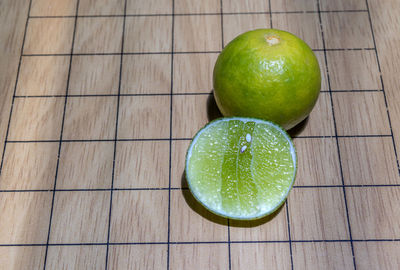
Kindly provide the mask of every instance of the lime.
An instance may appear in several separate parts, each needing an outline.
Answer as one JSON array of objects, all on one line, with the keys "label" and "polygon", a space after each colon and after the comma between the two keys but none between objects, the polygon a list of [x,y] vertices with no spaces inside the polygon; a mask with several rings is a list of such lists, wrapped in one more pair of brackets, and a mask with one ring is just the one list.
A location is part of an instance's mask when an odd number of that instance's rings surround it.
[{"label": "lime", "polygon": [[188,149],[186,159],[186,176],[190,190],[197,200],[212,212],[218,215],[234,219],[244,219],[248,220],[260,218],[273,212],[283,204],[294,182],[297,166],[295,148],[288,134],[280,127],[272,122],[253,118],[231,117],[218,119],[209,123],[195,135]]},{"label": "lime", "polygon": [[307,44],[299,38],[292,34],[284,31],[273,29],[259,29],[241,34],[229,43],[223,50],[216,61],[213,74],[214,95],[219,109],[224,116],[240,116],[260,118],[277,123],[286,129],[290,129],[307,117],[316,103],[321,88],[321,75],[318,62],[313,52]]}]

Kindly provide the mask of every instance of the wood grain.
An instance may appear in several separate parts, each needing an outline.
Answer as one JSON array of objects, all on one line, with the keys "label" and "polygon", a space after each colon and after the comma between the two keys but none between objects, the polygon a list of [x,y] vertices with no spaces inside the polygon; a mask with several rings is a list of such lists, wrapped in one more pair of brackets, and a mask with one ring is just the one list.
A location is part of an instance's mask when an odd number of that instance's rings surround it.
[{"label": "wood grain", "polygon": [[290,246],[286,243],[252,243],[250,244],[233,244],[231,248],[232,250],[232,269],[238,270],[241,269],[245,269],[251,265],[254,269],[264,269],[266,266],[272,269],[281,269],[286,270],[291,269],[290,254]]},{"label": "wood grain", "polygon": [[36,1],[32,1],[31,10],[30,14],[33,16],[70,16],[75,15],[76,8],[77,2],[76,0],[72,1],[58,0],[34,0]]},{"label": "wood grain", "polygon": [[69,94],[73,95],[108,94],[117,94],[119,85],[120,61],[120,56],[108,55],[95,56],[91,55],[92,56],[74,56],[72,59],[69,81]]},{"label": "wood grain", "polygon": [[2,173],[0,177],[0,188],[3,190],[32,190],[39,189],[47,190],[52,188],[54,184],[54,177],[56,172],[58,148],[58,143],[22,143],[20,144],[11,144],[7,146],[4,158]]},{"label": "wood grain", "polygon": [[294,189],[289,198],[289,212],[291,227],[292,239],[295,240],[344,239],[348,239],[349,235],[346,217],[345,203],[344,200],[342,190],[338,188],[318,188],[314,189],[306,188],[300,188],[298,189]]},{"label": "wood grain", "polygon": [[212,74],[215,62],[218,56],[218,53],[198,53],[194,54],[179,54],[174,57],[173,84],[173,93],[206,93],[211,92],[213,87],[212,82]]},{"label": "wood grain", "polygon": [[126,25],[124,45],[124,52],[136,53],[140,52],[167,52],[171,51],[172,41],[172,18],[169,16],[153,16],[145,17],[139,16],[137,17],[128,17],[126,20]]},{"label": "wood grain", "polygon": [[109,256],[110,265],[109,269],[117,270],[122,269],[165,269],[167,264],[167,245],[152,245],[119,245],[110,247],[110,251]]},{"label": "wood grain", "polygon": [[[224,46],[225,46],[236,37],[244,32],[260,28],[270,28],[270,14],[228,14],[223,16],[223,27],[224,31],[223,35],[224,41]],[[236,3],[241,3],[239,2],[233,2]]]},{"label": "wood grain", "polygon": [[206,51],[220,51],[222,47],[221,28],[221,22],[220,17],[214,15],[198,16],[195,15],[191,16],[179,16],[175,18],[174,41],[174,51],[179,52]]},{"label": "wood grain", "polygon": [[399,16],[400,4],[396,1],[391,1],[387,2],[383,5],[379,5],[379,1],[367,1],[369,4],[372,27],[374,34],[378,56],[384,84],[387,104],[392,125],[392,130],[398,156],[397,158],[399,162],[400,148],[400,101],[400,94],[398,90],[399,86],[397,75],[400,70],[400,63],[394,59],[399,59],[400,54],[396,48],[400,45],[399,41],[396,37],[396,33],[399,33],[400,29]]},{"label": "wood grain", "polygon": [[71,52],[71,46],[73,37],[74,23],[74,19],[70,18],[46,18],[40,19],[36,18],[30,20],[28,24],[24,46],[24,54],[67,54]]},{"label": "wood grain", "polygon": [[400,232],[400,225],[397,221],[400,217],[400,211],[398,207],[400,199],[399,195],[400,191],[399,187],[384,187],[380,188],[372,187],[361,190],[352,188],[348,190],[349,198],[349,212],[352,229],[352,234],[355,239],[394,239],[399,238]]},{"label": "wood grain", "polygon": [[339,90],[381,90],[382,88],[376,56],[374,52],[369,50],[363,50],[359,51],[329,51],[326,53],[328,65],[331,89],[332,91]]},{"label": "wood grain", "polygon": [[181,190],[174,190],[171,194],[171,225],[170,229],[171,241],[176,242],[196,242],[200,241],[204,242],[213,241],[222,241],[226,240],[228,235],[227,220],[218,216],[209,213],[203,206],[198,203],[191,193],[187,190],[179,191]]},{"label": "wood grain", "polygon": [[48,228],[48,222],[50,213],[51,201],[51,193],[47,192],[17,192],[13,193],[2,193],[0,199],[0,208],[2,214],[0,220],[0,244],[42,244],[46,243]]},{"label": "wood grain", "polygon": [[172,245],[170,250],[172,259],[170,263],[171,269],[205,269],[205,268],[214,270],[225,269],[229,269],[229,266],[226,260],[228,256],[228,248],[224,244],[210,245],[205,244],[201,245],[185,244],[187,245]]},{"label": "wood grain", "polygon": [[14,100],[14,113],[12,114],[11,121],[9,128],[8,139],[11,140],[58,140],[60,136],[62,122],[64,99],[56,97],[54,98],[43,98],[21,99]]},{"label": "wood grain", "polygon": [[269,10],[268,2],[266,1],[250,0],[239,1],[231,0],[223,0],[222,3],[224,12],[230,13],[241,12],[268,12]]},{"label": "wood grain", "polygon": [[325,13],[321,14],[326,43],[326,48],[330,49],[339,48],[370,48],[374,45],[370,28],[365,26],[369,25],[368,13],[364,12],[351,12],[346,13]]},{"label": "wood grain", "polygon": [[[340,164],[336,140],[333,138],[311,138],[309,139],[299,138],[294,140],[295,145],[298,157],[298,170],[295,185],[302,186],[340,185],[341,183]],[[345,163],[347,160],[342,157],[342,159]]]},{"label": "wood grain", "polygon": [[65,94],[68,78],[68,73],[70,58],[65,56],[60,56],[38,57],[33,56],[31,57],[22,57],[20,72],[18,78],[18,82],[16,91],[16,95],[23,96],[48,95],[61,95]]},{"label": "wood grain", "polygon": [[39,269],[43,268],[44,264],[45,247],[30,247],[22,246],[16,247],[0,247],[0,265],[6,269],[18,269],[22,270]]},{"label": "wood grain", "polygon": [[104,268],[104,258],[106,254],[106,248],[102,246],[53,246],[49,248],[46,266],[50,269],[91,269],[95,270]]},{"label": "wood grain", "polygon": [[167,96],[126,96],[121,99],[120,106],[118,128],[118,138],[125,139],[151,138],[156,139],[164,139],[169,137],[170,126],[169,122],[170,112],[169,104],[171,99]]},{"label": "wood grain", "polygon": [[114,174],[115,174],[114,187],[119,188],[168,188],[169,170],[169,142],[165,141],[139,141],[135,142],[118,142],[117,146],[116,163]]},{"label": "wood grain", "polygon": [[117,110],[117,101],[116,97],[113,96],[109,97],[103,97],[69,98],[66,105],[65,118],[63,133],[64,139],[110,139],[114,138],[116,122],[115,122]]},{"label": "wood grain", "polygon": [[384,97],[382,92],[368,92],[352,93],[350,92],[346,93],[342,92],[333,94],[333,102],[335,109],[337,131],[338,135],[390,135],[390,128],[386,111]]},{"label": "wood grain", "polygon": [[354,269],[352,256],[351,255],[351,247],[349,243],[338,243],[332,242],[318,243],[314,243],[293,243],[293,263],[297,268],[302,269],[318,270],[319,269],[346,270]]},{"label": "wood grain", "polygon": [[398,255],[400,251],[400,244],[397,242],[375,243],[361,242],[354,245],[357,263],[360,269],[396,269],[400,267],[400,261]]},{"label": "wood grain", "polygon": [[7,127],[9,122],[10,112],[12,104],[12,98],[14,91],[17,78],[17,73],[24,34],[25,26],[27,20],[28,6],[28,2],[21,0],[16,1],[7,1],[2,3],[2,8],[0,8],[0,55],[2,60],[0,62],[0,89],[3,89],[0,92],[0,148],[3,153],[5,139],[7,135]]},{"label": "wood grain", "polygon": [[273,27],[279,29],[287,31],[297,36],[303,40],[313,49],[322,49],[323,45],[320,24],[319,26],[318,14],[314,13],[305,13],[301,14],[272,14],[272,21]]},{"label": "wood grain", "polygon": [[[56,194],[54,205],[54,214],[52,218],[50,241],[52,243],[104,243],[107,239],[107,234],[108,226],[110,193],[105,191],[76,192],[72,191],[64,191]],[[68,224],[68,230],[64,229],[66,224]]]},{"label": "wood grain", "polygon": [[58,169],[57,184],[57,189],[93,189],[108,188],[111,186],[113,161],[114,155],[114,146],[112,142],[67,142],[62,144],[60,156],[60,160]]},{"label": "wood grain", "polygon": [[171,79],[171,57],[168,55],[145,55],[128,55],[123,58],[122,74],[121,81],[121,94],[166,94],[170,93]]},{"label": "wood grain", "polygon": [[110,241],[119,243],[138,242],[165,242],[168,237],[168,227],[167,223],[168,209],[168,191],[164,190],[131,190],[127,191],[118,191],[114,192],[113,209],[114,215],[112,215]]},{"label": "wood grain", "polygon": [[74,53],[117,53],[121,52],[122,40],[122,31],[123,19],[120,17],[80,17],[77,21],[74,46]]},{"label": "wood grain", "polygon": [[[400,268],[399,186],[400,124],[399,60],[400,5],[398,1],[260,0],[154,1],[32,0],[28,15],[29,1],[6,1],[0,3],[0,146],[2,153],[0,185],[0,268],[9,269],[304,269],[394,269]],[[184,172],[185,155],[192,136],[209,121],[221,116],[212,95],[212,70],[218,54],[229,41],[242,32],[256,28],[269,27],[274,27],[290,31],[304,39],[314,50],[322,71],[322,91],[314,109],[306,121],[291,131],[299,160],[297,178],[287,202],[275,214],[256,221],[234,221],[213,215],[198,203],[188,190]],[[26,25],[26,39],[22,45]]]}]

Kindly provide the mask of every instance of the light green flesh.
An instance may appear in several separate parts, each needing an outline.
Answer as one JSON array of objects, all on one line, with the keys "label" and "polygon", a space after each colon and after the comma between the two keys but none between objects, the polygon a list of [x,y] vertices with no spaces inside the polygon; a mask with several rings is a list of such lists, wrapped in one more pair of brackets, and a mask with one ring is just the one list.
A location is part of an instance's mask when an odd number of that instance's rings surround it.
[{"label": "light green flesh", "polygon": [[[272,124],[267,124],[263,121],[243,121],[235,119],[226,121],[219,121],[208,126],[198,133],[189,149],[186,166],[188,180],[190,188],[195,197],[209,209],[219,215],[241,219],[250,219],[260,217],[270,213],[277,209],[284,201],[293,183],[296,168],[294,148],[288,136]],[[250,143],[246,139],[247,133],[252,137]],[[241,153],[244,145],[246,149]]]}]

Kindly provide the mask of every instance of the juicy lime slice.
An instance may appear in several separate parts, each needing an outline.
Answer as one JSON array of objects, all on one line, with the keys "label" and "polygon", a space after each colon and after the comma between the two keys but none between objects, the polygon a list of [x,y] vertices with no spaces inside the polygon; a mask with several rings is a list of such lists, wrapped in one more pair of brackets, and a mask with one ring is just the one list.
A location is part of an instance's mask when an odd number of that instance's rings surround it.
[{"label": "juicy lime slice", "polygon": [[294,182],[297,165],[295,148],[289,135],[279,126],[271,122],[252,118],[234,117],[217,119],[209,123],[196,134],[189,147],[186,158],[186,175],[189,187],[195,198],[209,210],[218,215],[234,219],[256,219],[267,215],[278,209],[284,202]]}]

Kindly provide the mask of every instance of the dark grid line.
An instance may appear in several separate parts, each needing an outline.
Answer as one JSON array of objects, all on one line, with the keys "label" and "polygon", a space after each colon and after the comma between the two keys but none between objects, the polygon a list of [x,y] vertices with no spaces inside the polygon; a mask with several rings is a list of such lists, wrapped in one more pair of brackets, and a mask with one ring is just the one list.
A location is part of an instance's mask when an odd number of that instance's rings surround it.
[{"label": "dark grid line", "polygon": [[337,126],[335,115],[332,90],[330,82],[329,70],[328,66],[327,57],[326,47],[324,34],[324,30],[320,8],[320,2],[321,1],[317,0],[318,15],[319,19],[321,33],[323,45],[324,53],[324,58],[326,69],[328,87],[330,92],[330,101],[332,113],[334,127],[337,150],[339,162],[340,173],[341,181],[343,186],[342,188],[344,200],[346,216],[347,223],[348,227],[349,237],[352,255],[353,261],[353,267],[355,270],[357,269],[356,265],[354,249],[349,214],[347,199],[343,173],[342,163],[338,137]]},{"label": "dark grid line", "polygon": [[[220,13],[212,12],[208,13],[207,12],[203,13],[178,13],[174,14],[170,13],[140,14],[129,14],[123,15],[125,14],[105,15],[78,15],[77,18],[102,18],[125,17],[150,17],[159,16],[157,17],[166,16],[216,16],[222,14]],[[271,12],[271,8],[270,11],[264,12],[230,12],[222,13],[224,15],[246,15],[269,14],[289,14],[318,13],[318,11],[309,10],[307,11],[279,11]],[[368,10],[361,9],[359,10],[355,9],[353,10],[321,10],[320,13],[351,13],[364,12],[368,12]],[[30,19],[35,19],[56,18],[75,18],[75,15],[59,15],[53,16],[29,16]]]},{"label": "dark grid line", "polygon": [[109,248],[111,230],[112,209],[113,201],[114,182],[115,176],[115,164],[117,148],[118,129],[119,115],[121,92],[122,71],[123,65],[123,56],[122,52],[124,51],[125,29],[126,25],[126,14],[127,0],[125,0],[124,5],[124,15],[123,19],[121,48],[120,65],[119,78],[117,100],[116,116],[116,120],[114,140],[114,147],[113,160],[111,180],[110,200],[109,207],[108,223],[107,236],[107,240],[105,260],[105,270],[109,269],[108,268]]},{"label": "dark grid line", "polygon": [[[108,52],[110,53],[75,53],[71,55],[75,56],[104,56],[127,55],[169,55],[173,52],[152,51],[147,52],[130,52],[114,53]],[[314,48],[311,50],[316,51],[358,51],[371,50],[375,50],[375,48],[366,47],[364,48],[325,48],[327,49]],[[61,56],[69,56],[72,54],[58,53],[37,53],[33,54],[23,54],[22,57],[37,57],[54,56],[52,57]],[[221,52],[221,50],[212,50],[208,51],[174,51],[173,54],[217,54]]]},{"label": "dark grid line", "polygon": [[48,253],[49,244],[51,232],[51,228],[54,209],[54,205],[56,192],[55,193],[57,182],[59,165],[60,161],[60,157],[61,151],[64,126],[68,96],[69,87],[72,63],[74,45],[76,33],[77,23],[77,17],[79,5],[79,0],[76,1],[76,6],[73,33],[73,37],[71,46],[69,66],[67,79],[66,90],[66,96],[64,102],[63,114],[62,118],[60,136],[59,140],[59,144],[57,158],[56,170],[54,180],[54,190],[52,193],[52,199],[50,213],[48,232],[45,253],[43,269],[45,270],[46,268]]},{"label": "dark grid line", "polygon": [[[16,98],[21,99],[28,98],[63,98],[67,97],[70,98],[101,97],[115,97],[122,96],[120,97],[129,96],[167,96],[174,95],[172,96],[206,95],[212,95],[212,92],[206,91],[208,92],[190,92],[184,93],[186,92],[168,93],[141,93],[123,94],[117,95],[119,94],[82,94],[60,95],[17,95],[13,97]],[[350,89],[348,90],[332,90],[333,93],[341,93],[362,92],[383,92],[383,89]],[[330,93],[330,90],[321,90],[320,93]]]},{"label": "dark grid line", "polygon": [[286,199],[286,212],[288,235],[288,239],[290,255],[291,268],[292,270],[294,269],[293,256],[293,250],[292,245],[293,241],[291,237],[290,221],[289,210],[288,203],[288,199]]},{"label": "dark grid line", "polygon": [[12,98],[10,112],[7,127],[4,144],[3,146],[3,150],[0,167],[0,175],[1,177],[4,160],[9,132],[12,116],[16,92],[18,83],[19,76],[22,60],[22,56],[24,48],[26,36],[27,29],[29,21],[29,16],[31,8],[32,0],[29,1],[26,23],[25,21],[25,27],[22,41],[19,60],[18,65],[13,92],[13,96]]},{"label": "dark grid line", "polygon": [[[377,134],[378,135],[337,135],[339,136],[332,135],[298,136],[292,136],[292,138],[297,139],[314,139],[318,138],[322,139],[339,138],[382,138],[393,137],[389,134],[385,135],[385,134],[381,135]],[[117,139],[116,141],[120,142],[124,141],[125,142],[148,141],[170,141],[168,140],[177,141],[190,141],[192,140],[191,136],[186,138],[137,138]],[[64,143],[65,142],[114,142],[114,139],[66,139],[61,141]],[[7,140],[6,143],[55,143],[60,141],[58,140],[28,140],[24,141],[20,140]]]},{"label": "dark grid line", "polygon": [[391,119],[388,106],[386,94],[382,75],[380,62],[379,59],[376,43],[376,41],[373,28],[372,21],[369,8],[368,0],[365,0],[367,8],[368,15],[371,32],[375,51],[376,61],[377,59],[378,70],[380,75],[380,79],[383,93],[386,110],[391,134],[394,151],[395,156],[397,164],[398,171],[400,176],[400,167],[399,160],[397,152],[392,128]]},{"label": "dark grid line", "polygon": [[170,85],[170,110],[169,129],[170,127],[169,134],[169,158],[168,156],[169,161],[168,166],[169,166],[168,171],[168,201],[167,234],[167,258],[166,266],[167,270],[171,269],[170,268],[170,240],[171,234],[170,230],[171,226],[171,188],[172,178],[171,180],[172,172],[172,141],[173,135],[172,131],[173,125],[173,98],[174,86],[173,81],[174,75],[173,77],[174,71],[174,55],[175,51],[174,48],[175,20],[175,2],[176,1],[172,0],[172,9],[171,32],[171,62]]},{"label": "dark grid line", "polygon": [[[172,52],[153,51],[150,51],[146,52],[131,52],[113,53],[109,52],[103,53],[78,53],[72,55],[74,56],[105,56],[114,55],[112,56],[119,55],[168,55],[172,54]],[[173,54],[216,54],[222,52],[219,50],[217,51],[179,51],[173,52]],[[40,54],[24,54],[21,56],[26,57],[31,57],[50,56],[68,56],[71,54],[57,53],[50,54],[46,53],[44,54],[38,53]]]},{"label": "dark grid line", "polygon": [[227,229],[228,239],[227,243],[228,249],[228,269],[231,270],[232,266],[232,261],[231,257],[232,259],[231,252],[231,246],[232,240],[231,240],[230,223],[230,219],[227,219],[227,227],[228,231]]},{"label": "dark grid line", "polygon": [[223,9],[223,0],[220,0],[220,14],[221,18],[220,16],[221,22],[221,41],[222,45],[221,47],[223,50],[224,46],[224,34],[223,19],[223,14],[224,16]]},{"label": "dark grid line", "polygon": [[[362,92],[382,92],[382,89],[353,89],[351,90],[332,90],[333,95],[335,93],[341,93]],[[329,93],[329,89],[328,91],[324,90],[320,92],[325,92]]]},{"label": "dark grid line", "polygon": [[268,0],[269,13],[270,21],[270,28],[273,28],[272,14],[271,1],[272,0]]},{"label": "dark grid line", "polygon": [[[228,243],[227,241],[228,255],[228,269],[231,270],[232,266],[231,253],[231,238],[230,221],[228,217],[227,220],[227,237]],[[224,1],[220,0],[220,7],[221,25],[221,39],[222,43],[221,45],[222,51],[224,48],[224,32],[223,17],[224,13],[223,12],[223,2]]]},{"label": "dark grid line", "polygon": [[[79,192],[107,191],[141,191],[164,190],[188,190],[190,189],[187,187],[133,187],[131,188],[86,188],[88,189],[83,188],[79,188],[73,189],[74,188],[66,189],[20,189],[0,190],[0,193],[17,193],[40,192],[70,192],[74,191]],[[380,188],[391,187],[400,188],[400,183],[398,184],[368,184],[336,185],[297,185],[293,186],[294,189],[301,188],[305,189],[332,188]]]},{"label": "dark grid line", "polygon": [[[104,191],[150,191],[157,190],[155,191],[163,190],[167,190],[170,188],[166,187],[136,187],[138,188],[132,187],[134,188],[83,188],[55,189],[32,189],[22,190],[24,189],[18,190],[0,190],[0,193],[27,192],[79,192],[83,192]],[[176,188],[172,187],[169,189],[174,190],[188,190],[188,188]]]},{"label": "dark grid line", "polygon": [[[148,245],[182,245],[205,244],[228,244],[228,241],[198,241],[176,242],[164,242],[110,242],[109,245],[111,246]],[[308,240],[291,240],[291,243],[335,243],[364,242],[400,242],[400,238],[388,239],[355,239],[351,240],[347,239],[334,239],[328,240],[324,239]],[[289,240],[268,240],[252,241],[248,240],[240,241],[234,240],[229,243],[236,244],[259,244],[282,243],[289,243]],[[48,246],[55,246],[53,247],[62,246],[105,246],[108,244],[103,242],[92,243],[52,243],[48,244]],[[31,244],[0,244],[0,247],[42,247],[47,246],[45,243],[41,244],[33,243]]]},{"label": "dark grid line", "polygon": [[[207,91],[209,92],[199,92],[177,93],[172,93],[174,94],[166,93],[147,93],[125,94],[119,94],[121,95],[115,94],[76,94],[68,95],[69,98],[75,98],[96,97],[116,97],[121,96],[119,97],[130,96],[169,96],[174,95],[174,96],[195,95],[212,95],[212,92]],[[65,95],[29,95],[25,96],[15,96],[15,98],[62,98],[67,96]]]},{"label": "dark grid line", "polygon": [[369,47],[366,47],[362,48],[333,48],[317,49],[313,49],[313,51],[359,51],[370,50],[374,50],[374,48]]},{"label": "dark grid line", "polygon": [[[322,135],[318,136],[292,136],[293,139],[322,139],[343,138],[391,138],[391,135],[341,135],[337,136],[331,135]],[[193,139],[189,137],[187,138],[137,138],[117,139],[116,142],[140,142],[147,141],[151,142],[164,141],[170,141],[168,140],[177,141],[190,141]],[[68,139],[60,141],[64,143],[75,143],[86,142],[90,143],[101,142],[114,142],[114,139]],[[24,141],[18,140],[7,140],[6,143],[9,144],[14,144],[37,143],[56,143],[61,142],[58,140],[28,140]]]},{"label": "dark grid line", "polygon": [[380,187],[400,187],[400,183],[398,184],[352,184],[346,185],[348,184],[334,185],[303,185],[293,186],[293,188],[370,188],[375,187],[373,188]]},{"label": "dark grid line", "polygon": [[[123,94],[117,95],[119,94],[82,94],[60,95],[17,95],[13,97],[15,98],[22,99],[27,98],[25,99],[32,98],[64,98],[66,97],[70,98],[101,97],[115,97],[122,96],[120,97],[129,96],[167,96],[174,95],[172,96],[206,95],[212,95],[212,92],[206,91],[208,92],[188,92],[166,93],[141,93]],[[332,90],[333,93],[341,93],[362,92],[384,92],[380,89],[350,89],[348,90]],[[320,93],[330,93],[330,90],[321,90]]]}]

